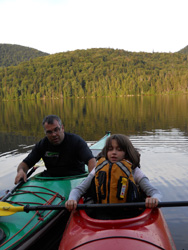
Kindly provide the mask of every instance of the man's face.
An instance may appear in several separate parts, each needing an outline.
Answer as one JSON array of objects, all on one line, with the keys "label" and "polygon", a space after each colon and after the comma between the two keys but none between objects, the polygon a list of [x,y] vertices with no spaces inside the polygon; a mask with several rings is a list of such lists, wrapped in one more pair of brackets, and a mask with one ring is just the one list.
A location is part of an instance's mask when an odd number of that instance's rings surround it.
[{"label": "man's face", "polygon": [[52,143],[54,145],[58,145],[63,141],[64,137],[64,129],[63,125],[60,126],[57,120],[54,120],[53,124],[51,124],[45,123],[44,126],[45,133],[50,143]]}]

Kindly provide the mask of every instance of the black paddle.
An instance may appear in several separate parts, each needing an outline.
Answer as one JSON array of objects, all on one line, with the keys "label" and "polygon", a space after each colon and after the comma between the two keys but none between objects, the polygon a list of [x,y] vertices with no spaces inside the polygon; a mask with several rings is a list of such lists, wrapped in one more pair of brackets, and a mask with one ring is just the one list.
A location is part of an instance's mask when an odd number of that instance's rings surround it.
[{"label": "black paddle", "polygon": [[[66,209],[65,206],[66,205],[53,205],[33,206],[28,205],[24,206],[14,206],[8,203],[4,202],[0,202],[0,216],[7,216],[13,214],[17,212],[23,212],[23,211],[27,212],[31,211],[48,210],[61,210]],[[81,210],[84,209],[89,209],[114,208],[122,208],[120,207],[129,208],[135,207],[140,208],[145,208],[145,202],[138,202],[134,203],[126,203],[106,204],[78,204],[76,208]],[[179,207],[188,206],[188,201],[178,201],[174,202],[170,201],[172,202],[159,202],[158,206],[156,207]]]}]

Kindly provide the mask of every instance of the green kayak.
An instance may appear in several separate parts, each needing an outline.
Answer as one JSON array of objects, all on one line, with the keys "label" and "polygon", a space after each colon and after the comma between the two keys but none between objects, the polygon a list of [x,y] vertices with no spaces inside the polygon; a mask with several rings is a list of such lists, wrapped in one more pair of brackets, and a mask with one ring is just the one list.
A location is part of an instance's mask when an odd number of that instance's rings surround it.
[{"label": "green kayak", "polygon": [[[67,221],[69,217],[69,213],[66,209],[58,210],[45,210],[24,212],[14,212],[11,214],[8,212],[4,215],[1,207],[0,210],[0,249],[23,249],[56,249],[60,240]],[[29,206],[62,205],[68,198],[70,191],[76,186],[81,183],[88,173],[76,176],[62,177],[42,177],[40,173],[31,177],[27,182],[20,185],[12,191],[9,195],[5,195],[0,202],[0,206],[4,204],[16,207],[25,206],[29,205]],[[97,142],[90,146],[95,156],[103,147],[106,139],[110,134],[109,132]]]}]

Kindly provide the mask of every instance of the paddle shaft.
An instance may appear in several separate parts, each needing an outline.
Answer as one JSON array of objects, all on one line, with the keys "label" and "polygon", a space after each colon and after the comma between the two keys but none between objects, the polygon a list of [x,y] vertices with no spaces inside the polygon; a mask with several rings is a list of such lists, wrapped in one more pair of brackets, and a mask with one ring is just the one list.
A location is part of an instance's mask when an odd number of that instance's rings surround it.
[{"label": "paddle shaft", "polygon": [[[23,178],[19,183],[14,186],[15,187],[8,191],[8,193],[0,200],[2,201],[6,201],[14,192],[14,191],[24,183],[24,182]],[[27,178],[29,178],[35,171],[37,167],[33,167],[27,174]]]},{"label": "paddle shaft", "polygon": [[[145,208],[145,202],[137,202],[135,203],[127,203],[109,204],[79,204],[77,205],[77,209],[81,210],[84,209],[92,209],[111,208],[134,208],[132,207],[139,208]],[[59,210],[66,209],[65,206],[66,205],[52,205],[36,206],[32,206],[26,205],[23,210],[26,212],[32,211],[43,210]],[[188,201],[178,201],[176,202],[159,202],[158,206],[156,207],[177,207],[188,206]]]},{"label": "paddle shaft", "polygon": [[[33,206],[28,205],[24,206],[14,206],[11,204],[5,202],[1,202],[0,200],[0,216],[8,216],[18,212],[23,212],[23,211],[27,212],[32,211],[36,211],[43,210],[41,211],[50,210],[62,210],[66,209],[65,205],[53,205]],[[101,209],[106,208],[111,209],[124,207],[125,208],[133,208],[133,207],[137,208],[141,207],[145,208],[145,203],[143,202],[139,202],[137,203],[130,203],[110,204],[78,204],[77,209]],[[179,202],[160,202],[158,205],[158,207],[173,207],[188,206],[188,201],[181,201]]]},{"label": "paddle shaft", "polygon": [[[109,204],[78,204],[78,209],[89,208],[97,208],[97,207],[101,208],[110,207],[108,208],[125,207],[134,207],[145,208],[145,202],[136,202],[134,203],[125,203]],[[188,206],[188,201],[179,201],[175,202],[172,201],[168,202],[159,202],[157,207],[175,207]]]}]

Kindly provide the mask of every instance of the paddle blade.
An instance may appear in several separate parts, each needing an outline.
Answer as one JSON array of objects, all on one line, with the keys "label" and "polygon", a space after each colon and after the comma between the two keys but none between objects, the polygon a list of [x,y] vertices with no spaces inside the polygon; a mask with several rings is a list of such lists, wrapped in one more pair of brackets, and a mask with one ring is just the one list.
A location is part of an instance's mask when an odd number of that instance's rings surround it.
[{"label": "paddle blade", "polygon": [[0,216],[8,216],[14,214],[14,213],[24,211],[24,206],[15,207],[12,205],[8,203],[4,202],[0,202]]}]

